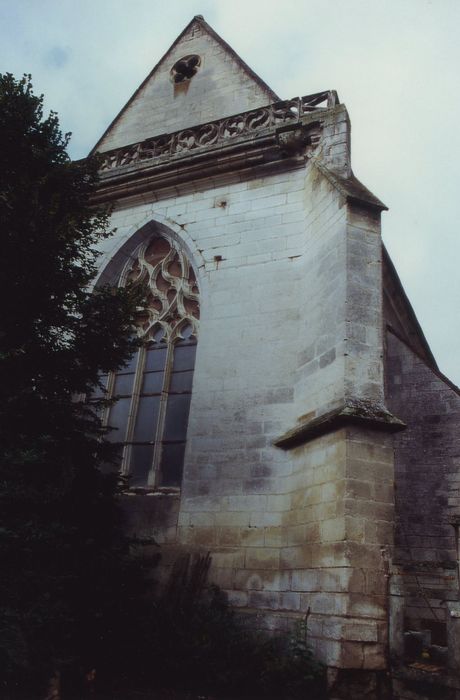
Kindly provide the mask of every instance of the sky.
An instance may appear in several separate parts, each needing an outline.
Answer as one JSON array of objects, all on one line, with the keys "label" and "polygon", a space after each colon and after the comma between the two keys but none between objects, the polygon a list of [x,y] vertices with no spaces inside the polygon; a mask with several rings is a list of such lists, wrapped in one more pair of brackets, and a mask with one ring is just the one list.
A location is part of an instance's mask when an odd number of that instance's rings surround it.
[{"label": "sky", "polygon": [[459,86],[460,52],[460,0],[232,0],[23,0],[0,0],[0,72],[31,73],[36,94],[44,93],[46,108],[58,112],[63,131],[72,133],[70,153],[75,159],[86,155],[127,100],[195,14],[200,14],[282,99],[334,88],[348,108],[352,125],[352,161],[354,174],[390,208],[383,216],[383,238],[441,371],[459,386],[460,382],[460,290],[458,206],[460,202],[460,91]]}]

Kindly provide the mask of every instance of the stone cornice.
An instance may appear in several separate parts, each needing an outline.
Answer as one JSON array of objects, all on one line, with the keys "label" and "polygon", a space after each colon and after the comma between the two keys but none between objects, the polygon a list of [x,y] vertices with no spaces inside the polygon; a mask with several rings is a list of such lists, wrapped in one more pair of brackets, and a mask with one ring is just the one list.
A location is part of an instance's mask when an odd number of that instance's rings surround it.
[{"label": "stone cornice", "polygon": [[362,400],[350,400],[339,407],[307,421],[303,422],[291,429],[274,441],[274,445],[283,449],[290,449],[306,443],[313,439],[345,427],[357,426],[390,432],[397,432],[405,429],[407,425],[384,408]]},{"label": "stone cornice", "polygon": [[121,148],[99,154],[101,160],[100,171],[101,179],[98,193],[93,202],[101,203],[154,190],[168,188],[194,180],[216,176],[250,167],[264,166],[282,161],[289,166],[303,161],[305,156],[311,154],[320,141],[322,127],[326,114],[335,109],[338,101],[335,91],[326,92],[271,104],[261,108],[184,130],[156,137]]}]

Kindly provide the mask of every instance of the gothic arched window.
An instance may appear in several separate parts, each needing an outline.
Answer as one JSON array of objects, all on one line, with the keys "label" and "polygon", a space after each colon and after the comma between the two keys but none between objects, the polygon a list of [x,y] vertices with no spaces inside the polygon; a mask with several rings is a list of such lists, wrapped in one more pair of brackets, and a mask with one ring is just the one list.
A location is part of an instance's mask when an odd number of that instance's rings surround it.
[{"label": "gothic arched window", "polygon": [[139,246],[122,276],[121,283],[145,284],[148,289],[148,305],[138,322],[138,331],[144,343],[124,368],[103,378],[108,397],[117,397],[116,402],[105,411],[104,423],[115,429],[107,437],[120,445],[120,464],[122,473],[130,475],[130,487],[177,487],[181,482],[196,349],[199,312],[198,288],[193,270],[187,258],[175,243],[160,237],[155,237]]}]

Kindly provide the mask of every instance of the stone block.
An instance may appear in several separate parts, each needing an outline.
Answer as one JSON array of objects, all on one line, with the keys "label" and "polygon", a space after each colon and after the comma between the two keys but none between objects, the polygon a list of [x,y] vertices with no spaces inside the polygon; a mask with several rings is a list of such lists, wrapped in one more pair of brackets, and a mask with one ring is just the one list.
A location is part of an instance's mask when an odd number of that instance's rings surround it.
[{"label": "stone block", "polygon": [[188,524],[194,527],[214,527],[215,515],[214,513],[198,513],[186,514],[181,514],[186,516],[188,520]]},{"label": "stone block", "polygon": [[345,518],[335,518],[333,519],[328,519],[321,522],[320,526],[321,540],[325,542],[333,542],[345,540],[346,535]]},{"label": "stone block", "polygon": [[346,493],[348,498],[369,500],[373,498],[373,483],[366,481],[361,481],[349,479],[347,482]]},{"label": "stone block", "polygon": [[386,601],[384,596],[367,596],[365,599],[361,594],[351,593],[349,595],[347,607],[347,613],[351,616],[359,618],[371,618],[377,620],[386,619],[387,615],[386,610]]},{"label": "stone block", "polygon": [[300,594],[292,591],[287,592],[280,593],[279,606],[282,609],[292,611],[296,611],[300,609],[300,604],[301,600],[300,598]]},{"label": "stone block", "polygon": [[242,532],[241,528],[235,527],[219,527],[215,529],[215,533],[217,544],[221,546],[230,546],[232,547],[240,545],[242,540]]},{"label": "stone block", "polygon": [[269,591],[251,591],[248,596],[248,605],[249,607],[265,609],[272,610],[277,610],[279,606],[279,594],[275,592]]},{"label": "stone block", "polygon": [[364,543],[365,533],[365,527],[367,520],[361,517],[355,517],[345,516],[345,524],[346,536],[347,540],[352,540],[360,543]]},{"label": "stone block", "polygon": [[227,591],[228,599],[229,604],[235,607],[247,607],[248,603],[248,593],[241,591],[233,590],[229,590],[231,591]]},{"label": "stone block", "polygon": [[354,669],[363,667],[364,659],[364,646],[361,642],[347,641],[343,641],[341,645],[341,650],[340,667]]},{"label": "stone block", "polygon": [[245,546],[262,546],[265,544],[265,540],[266,530],[261,527],[250,527],[246,528],[241,528],[240,533],[241,543]]},{"label": "stone block", "polygon": [[265,527],[263,533],[264,540],[263,543],[268,547],[281,547],[287,544],[287,534],[285,528],[281,527]]},{"label": "stone block", "polygon": [[312,565],[312,550],[315,545],[296,545],[298,546],[284,547],[281,549],[280,560],[281,567],[284,569],[291,569],[306,568]]},{"label": "stone block", "polygon": [[204,527],[189,527],[188,541],[196,545],[207,547],[211,547],[218,543],[218,534],[214,528]]},{"label": "stone block", "polygon": [[364,526],[364,541],[372,544],[389,545],[393,545],[394,535],[394,524],[386,521],[372,521],[366,520]]},{"label": "stone block", "polygon": [[292,591],[298,591],[307,592],[319,590],[320,570],[308,569],[306,570],[294,570],[292,573]]},{"label": "stone block", "polygon": [[351,620],[347,620],[343,626],[342,634],[344,639],[349,641],[368,642],[378,642],[378,632],[377,623],[373,621],[365,622],[358,622]]},{"label": "stone block", "polygon": [[215,525],[218,527],[247,527],[249,524],[250,514],[246,512],[228,511],[224,511],[217,513],[213,514],[214,516]]},{"label": "stone block", "polygon": [[280,554],[279,549],[271,548],[261,548],[255,547],[253,548],[247,548],[245,555],[245,564],[248,569],[278,569],[280,562]]},{"label": "stone block", "polygon": [[387,662],[384,645],[378,644],[364,644],[363,649],[364,657],[363,668],[371,670],[386,670],[387,666]]},{"label": "stone block", "polygon": [[311,553],[311,561],[310,565],[315,568],[328,567],[334,567],[349,566],[349,544],[344,541],[337,542],[311,545],[310,549]]},{"label": "stone block", "polygon": [[317,639],[314,647],[318,659],[329,666],[340,666],[342,657],[342,646],[340,642],[323,638],[321,639]]},{"label": "stone block", "polygon": [[338,616],[346,614],[348,605],[347,594],[316,592],[302,594],[300,595],[301,601],[301,610],[307,611],[309,608],[313,614],[318,614]]}]

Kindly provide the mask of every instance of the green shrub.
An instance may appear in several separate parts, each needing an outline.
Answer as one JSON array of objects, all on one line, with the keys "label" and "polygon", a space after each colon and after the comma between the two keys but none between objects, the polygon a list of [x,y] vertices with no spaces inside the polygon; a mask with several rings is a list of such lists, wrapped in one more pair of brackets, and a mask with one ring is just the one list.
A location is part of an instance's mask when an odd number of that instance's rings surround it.
[{"label": "green shrub", "polygon": [[125,667],[126,677],[129,687],[146,688],[153,690],[167,688],[203,696],[254,699],[258,697],[291,700],[299,698],[319,700],[325,696],[325,668],[315,660],[307,642],[307,626],[305,621],[299,622],[289,636],[272,636],[254,631],[254,619],[238,615],[228,604],[226,595],[217,587],[202,585],[191,577],[180,577],[150,608],[143,620],[142,630],[133,628],[130,643],[135,652]]}]

